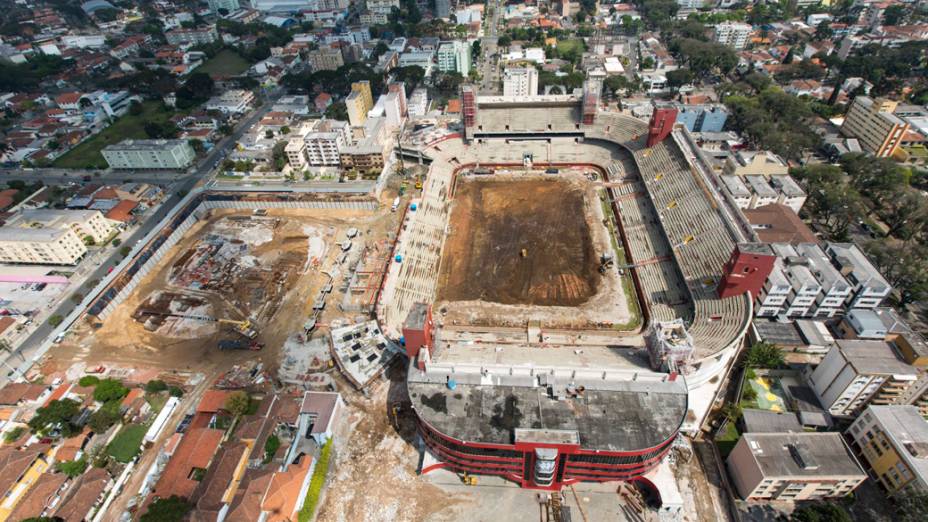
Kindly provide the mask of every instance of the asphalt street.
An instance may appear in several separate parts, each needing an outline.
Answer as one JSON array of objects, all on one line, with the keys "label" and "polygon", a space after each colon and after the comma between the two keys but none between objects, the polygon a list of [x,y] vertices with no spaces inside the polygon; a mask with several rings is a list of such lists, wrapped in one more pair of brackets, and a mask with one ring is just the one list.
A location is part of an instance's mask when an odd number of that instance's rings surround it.
[{"label": "asphalt street", "polygon": [[[93,179],[102,181],[113,180],[127,180],[159,183],[172,182],[169,195],[159,208],[136,231],[126,238],[122,238],[122,245],[132,246],[155,228],[173,207],[177,205],[186,194],[209,175],[215,164],[241,137],[250,128],[269,111],[274,102],[281,96],[283,92],[279,89],[270,93],[264,105],[239,122],[232,134],[219,141],[200,161],[192,173],[175,173],[175,179],[157,181],[150,175],[136,175],[132,173],[116,171],[109,171]],[[36,169],[32,171],[17,171],[9,175],[1,176],[0,180],[23,179],[27,181],[40,179],[47,184],[61,183],[60,178],[65,183],[79,180],[85,174],[79,170],[79,176],[72,170],[70,176],[65,176],[61,169]],[[54,330],[53,326],[46,321],[21,343],[9,357],[14,365],[18,362],[29,358],[38,349]],[[113,249],[109,256],[92,272],[86,276],[85,281],[101,280],[106,276],[109,269],[118,264],[120,258],[119,249]],[[51,314],[66,317],[77,305],[69,299],[64,299]]]}]

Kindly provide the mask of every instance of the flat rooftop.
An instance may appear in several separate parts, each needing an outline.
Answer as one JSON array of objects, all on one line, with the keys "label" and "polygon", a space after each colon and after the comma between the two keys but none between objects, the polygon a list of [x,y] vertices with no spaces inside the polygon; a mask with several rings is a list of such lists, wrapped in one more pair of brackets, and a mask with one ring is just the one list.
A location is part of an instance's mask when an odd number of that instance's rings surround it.
[{"label": "flat rooftop", "polygon": [[747,433],[743,435],[765,477],[830,476],[858,476],[865,479],[865,474],[843,440],[840,433]]},{"label": "flat rooftop", "polygon": [[461,441],[492,444],[512,444],[518,429],[572,431],[583,448],[610,451],[631,451],[654,447],[665,441],[677,432],[687,413],[687,391],[683,380],[659,382],[627,381],[615,384],[614,389],[606,390],[586,389],[581,396],[555,399],[550,396],[547,387],[533,386],[456,384],[452,390],[446,383],[421,382],[414,377],[417,371],[413,368],[408,385],[412,403],[419,416],[440,432]]}]

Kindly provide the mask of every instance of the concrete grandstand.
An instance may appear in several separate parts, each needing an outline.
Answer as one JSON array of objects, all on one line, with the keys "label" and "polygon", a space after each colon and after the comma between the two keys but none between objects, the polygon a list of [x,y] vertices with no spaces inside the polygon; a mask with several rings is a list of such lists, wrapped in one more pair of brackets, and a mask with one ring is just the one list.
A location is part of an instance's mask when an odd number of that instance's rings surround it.
[{"label": "concrete grandstand", "polygon": [[[397,248],[402,260],[392,265],[377,309],[384,331],[394,337],[404,336],[410,358],[409,393],[434,465],[467,472],[500,474],[527,487],[557,487],[581,480],[628,480],[645,474],[659,463],[679,431],[699,431],[746,333],[752,313],[749,294],[720,299],[716,291],[723,267],[737,245],[752,240],[750,228],[735,222],[711,172],[705,168],[685,129],[675,129],[666,139],[646,149],[647,123],[623,114],[595,111],[595,88],[585,95],[522,98],[478,97],[465,89],[463,126],[426,126],[406,137],[400,147],[407,157],[430,163],[430,169],[414,211],[407,212]],[[643,320],[632,331],[592,324],[571,328],[528,319],[522,327],[492,325],[448,314],[448,305],[435,310],[445,240],[452,228],[456,178],[479,172],[490,177],[514,173],[560,175],[577,168],[594,169],[589,183],[606,194],[625,259],[615,269],[631,273]],[[689,346],[685,358],[654,366],[647,347],[652,328],[670,323],[684,325]]]}]

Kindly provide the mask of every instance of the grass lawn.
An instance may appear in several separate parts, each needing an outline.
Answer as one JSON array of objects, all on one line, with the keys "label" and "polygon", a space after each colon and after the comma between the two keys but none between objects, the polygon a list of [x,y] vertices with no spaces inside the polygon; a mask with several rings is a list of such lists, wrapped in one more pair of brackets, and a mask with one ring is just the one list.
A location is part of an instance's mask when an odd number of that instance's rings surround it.
[{"label": "grass lawn", "polygon": [[140,424],[130,424],[123,428],[107,447],[107,453],[120,463],[128,463],[139,453],[142,440],[147,432],[147,427]]},{"label": "grass lawn", "polygon": [[215,76],[225,77],[230,76],[235,76],[247,70],[250,65],[248,62],[235,52],[228,49],[225,49],[196,69],[197,72],[203,72]]},{"label": "grass lawn", "polygon": [[726,458],[732,450],[741,436],[736,427],[736,423],[732,421],[729,421],[724,432],[720,433],[716,439],[716,443],[722,458]]},{"label": "grass lawn", "polygon": [[584,51],[583,42],[581,39],[571,39],[567,40],[558,40],[556,49],[560,53],[564,53],[576,50],[581,53]]},{"label": "grass lawn", "polygon": [[303,506],[298,514],[298,522],[308,522],[312,520],[317,506],[326,477],[328,470],[332,441],[331,439],[326,442],[321,451],[320,456],[316,463],[306,495]]},{"label": "grass lawn", "polygon": [[138,115],[127,114],[117,120],[111,125],[92,137],[86,140],[54,161],[53,166],[59,168],[70,168],[74,169],[95,168],[106,169],[108,165],[100,152],[106,146],[120,142],[126,139],[147,139],[143,126],[149,121],[162,122],[166,121],[175,114],[172,110],[161,111],[162,103],[159,101],[144,101],[143,106],[143,112]]}]

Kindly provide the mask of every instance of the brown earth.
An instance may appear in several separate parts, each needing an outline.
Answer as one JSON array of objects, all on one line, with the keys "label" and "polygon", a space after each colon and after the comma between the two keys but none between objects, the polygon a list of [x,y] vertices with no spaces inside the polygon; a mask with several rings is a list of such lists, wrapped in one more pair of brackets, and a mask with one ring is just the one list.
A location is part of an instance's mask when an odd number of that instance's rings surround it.
[{"label": "brown earth", "polygon": [[458,182],[451,217],[451,232],[445,244],[439,279],[438,301],[476,301],[543,306],[577,306],[589,300],[596,292],[601,279],[589,225],[585,217],[583,189],[568,182],[538,179],[525,181],[465,179]]}]

